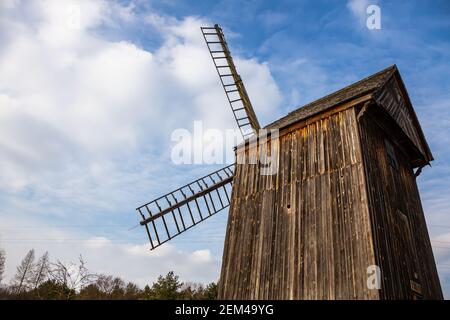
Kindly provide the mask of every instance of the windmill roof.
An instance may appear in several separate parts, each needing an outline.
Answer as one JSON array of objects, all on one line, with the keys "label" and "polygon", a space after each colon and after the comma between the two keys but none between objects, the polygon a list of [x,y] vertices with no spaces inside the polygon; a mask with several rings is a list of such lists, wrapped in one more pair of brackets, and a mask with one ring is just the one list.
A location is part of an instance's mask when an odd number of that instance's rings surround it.
[{"label": "windmill roof", "polygon": [[394,73],[398,70],[395,64],[389,67],[361,80],[312,102],[301,107],[293,111],[281,118],[266,126],[267,129],[281,129],[294,123],[305,119],[329,109],[339,104],[349,101],[358,97],[374,91],[381,87],[390,77]]},{"label": "windmill roof", "polygon": [[[390,115],[417,148],[422,155],[423,163],[427,164],[434,159],[432,155],[415,112],[413,108],[407,92],[396,65],[393,65],[359,81],[312,102],[291,112],[285,116],[266,126],[265,129],[282,129],[332,108],[366,95],[371,94],[374,98]],[[383,94],[383,90],[393,78],[403,93],[404,102],[400,102],[398,106],[393,105],[388,102],[381,101]],[[403,120],[399,118],[399,108],[405,109]]]}]

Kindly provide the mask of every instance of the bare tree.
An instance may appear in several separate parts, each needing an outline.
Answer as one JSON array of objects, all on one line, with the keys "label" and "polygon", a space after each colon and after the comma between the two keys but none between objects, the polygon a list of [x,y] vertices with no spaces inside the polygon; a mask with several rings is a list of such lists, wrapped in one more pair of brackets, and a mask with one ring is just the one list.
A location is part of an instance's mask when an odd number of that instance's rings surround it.
[{"label": "bare tree", "polygon": [[0,249],[0,285],[2,281],[5,268],[5,254],[4,250]]},{"label": "bare tree", "polygon": [[53,263],[49,273],[51,280],[58,284],[61,289],[65,290],[63,294],[65,295],[66,299],[70,299],[78,291],[95,281],[96,276],[90,273],[86,266],[86,264],[81,255],[80,255],[78,264],[73,263],[65,264],[58,260],[57,263]]},{"label": "bare tree", "polygon": [[181,295],[183,299],[199,299],[202,297],[205,290],[203,284],[199,283],[191,282],[186,282],[181,285],[180,290]]},{"label": "bare tree", "polygon": [[45,252],[39,259],[35,266],[34,270],[33,283],[33,289],[37,289],[37,287],[47,280],[49,271],[49,257],[48,252]]},{"label": "bare tree", "polygon": [[19,266],[18,265],[17,270],[12,282],[11,286],[14,292],[17,294],[21,293],[24,290],[29,289],[31,285],[33,280],[34,271],[35,263],[34,265],[35,254],[34,249],[31,249],[26,255]]},{"label": "bare tree", "polygon": [[120,291],[124,291],[125,289],[125,282],[121,279],[118,277],[114,277],[110,275],[99,275],[95,283],[95,284],[102,293],[109,297],[116,293]]},{"label": "bare tree", "polygon": [[134,284],[136,283],[128,282],[127,286],[126,284],[124,295],[123,298],[128,300],[133,299],[139,299],[141,295],[141,291],[142,292],[138,285]]}]

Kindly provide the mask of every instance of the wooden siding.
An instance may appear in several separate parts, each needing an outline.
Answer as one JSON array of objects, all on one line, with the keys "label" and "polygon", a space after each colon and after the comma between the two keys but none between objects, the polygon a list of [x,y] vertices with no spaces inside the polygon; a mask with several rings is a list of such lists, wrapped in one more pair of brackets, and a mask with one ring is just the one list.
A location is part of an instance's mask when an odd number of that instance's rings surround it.
[{"label": "wooden siding", "polygon": [[239,149],[225,243],[221,276],[219,287],[219,298],[226,299],[379,299],[378,290],[367,290],[367,266],[375,264],[363,165],[355,110],[351,108],[334,114],[281,136],[279,142],[279,169],[276,175],[261,175],[259,165],[239,163],[243,156],[257,156],[261,146],[250,150]]},{"label": "wooden siding", "polygon": [[[416,182],[407,154],[402,152],[392,135],[388,135],[374,120],[375,116],[369,113],[360,119],[360,133],[365,166],[370,213],[372,225],[374,246],[377,263],[381,268],[382,274],[382,287],[380,294],[382,299],[410,299],[414,298],[411,286],[417,284],[421,287],[423,299],[442,299],[442,293],[437,272]],[[386,139],[393,146],[397,167],[389,165],[386,147]]]},{"label": "wooden siding", "polygon": [[277,128],[281,129],[289,126],[321,113],[334,109],[335,107],[354,100],[365,95],[369,95],[377,91],[393,74],[398,73],[397,66],[393,65],[372,75],[341,89],[301,107],[291,112],[287,115],[266,126],[266,128]]},{"label": "wooden siding", "polygon": [[400,127],[403,131],[413,143],[423,156],[426,162],[430,161],[427,149],[424,145],[419,132],[420,128],[418,128],[414,120],[414,116],[411,111],[406,102],[406,98],[401,91],[395,76],[392,76],[390,79],[379,92],[376,96],[375,99],[379,105],[383,107]]}]

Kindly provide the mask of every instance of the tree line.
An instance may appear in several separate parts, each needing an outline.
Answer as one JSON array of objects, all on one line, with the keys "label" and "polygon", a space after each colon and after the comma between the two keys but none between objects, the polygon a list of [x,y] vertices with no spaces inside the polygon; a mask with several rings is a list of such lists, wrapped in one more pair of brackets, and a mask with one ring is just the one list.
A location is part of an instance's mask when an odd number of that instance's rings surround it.
[{"label": "tree line", "polygon": [[178,276],[171,271],[164,276],[159,276],[156,282],[141,288],[136,284],[111,275],[91,273],[86,266],[85,261],[81,255],[76,263],[64,263],[60,261],[51,262],[47,251],[36,260],[34,248],[28,252],[17,267],[16,273],[8,284],[2,283],[5,266],[5,252],[0,249],[0,299],[78,300],[95,300],[104,299],[123,300],[136,299],[145,300],[168,299],[174,300],[179,299],[211,300],[217,297],[217,284],[213,282],[205,286],[199,283],[189,282],[181,282]]}]

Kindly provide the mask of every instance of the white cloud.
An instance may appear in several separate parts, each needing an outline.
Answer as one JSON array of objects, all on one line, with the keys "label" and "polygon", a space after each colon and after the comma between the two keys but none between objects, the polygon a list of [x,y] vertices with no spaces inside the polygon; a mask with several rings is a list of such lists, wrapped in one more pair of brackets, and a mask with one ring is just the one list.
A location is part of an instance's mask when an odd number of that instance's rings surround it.
[{"label": "white cloud", "polygon": [[15,7],[19,4],[20,0],[5,0],[0,3],[0,7],[2,7],[4,9],[10,9]]},{"label": "white cloud", "polygon": [[[160,274],[172,270],[179,275],[182,280],[189,281],[208,282],[217,281],[220,265],[220,261],[212,256],[210,251],[206,249],[189,252],[177,249],[175,246],[168,243],[154,251],[150,251],[148,244],[139,245],[127,244],[112,244],[112,246],[110,241],[107,246],[97,247],[90,251],[86,252],[87,260],[95,263],[97,269],[106,273],[119,274],[124,278],[137,283],[142,286],[155,280]],[[111,263],[117,264],[112,267]]]},{"label": "white cloud", "polygon": [[[83,159],[91,163],[93,158],[108,159],[111,155],[136,156],[133,152],[144,145],[157,142],[160,136],[168,137],[167,132],[179,126],[189,126],[189,119],[202,119],[206,126],[222,129],[235,128],[235,124],[198,28],[203,22],[190,17],[182,21],[152,15],[153,19],[164,25],[164,44],[153,53],[144,50],[129,42],[110,42],[90,32],[91,28],[113,18],[101,14],[112,14],[103,1],[82,2],[76,5],[84,21],[79,29],[68,28],[66,24],[68,18],[61,13],[66,9],[57,1],[35,8],[37,18],[22,21],[20,33],[6,45],[0,61],[0,100],[3,106],[0,116],[2,138],[0,148],[7,150],[6,156],[1,159],[3,167],[9,169],[0,176],[7,176],[0,188],[19,188],[33,183],[37,168],[55,169],[65,156],[64,165]],[[253,60],[237,59],[257,109],[263,118],[272,112],[281,102],[280,94],[266,65]],[[8,156],[27,164],[16,170],[9,170],[18,163]]]},{"label": "white cloud", "polygon": [[[38,217],[18,214],[9,217],[8,221],[1,219],[0,230],[0,246],[6,250],[6,283],[12,277],[18,264],[30,248],[35,248],[37,257],[47,251],[49,252],[51,261],[61,260],[66,263],[76,262],[80,253],[86,262],[89,270],[95,273],[104,273],[120,276],[125,280],[135,282],[141,286],[152,283],[160,275],[172,270],[184,281],[206,282],[217,281],[220,268],[220,258],[213,256],[209,249],[180,249],[172,243],[167,243],[156,250],[150,251],[150,246],[143,232],[133,233],[133,237],[126,237],[126,226],[106,224],[81,224],[78,220],[66,225],[45,223]],[[109,236],[100,235],[104,230],[108,230]]]},{"label": "white cloud", "polygon": [[349,9],[358,19],[365,20],[367,16],[366,11],[367,7],[371,4],[369,0],[350,0],[347,2],[347,6]]},{"label": "white cloud", "polygon": [[[169,162],[170,132],[179,127],[190,128],[194,120],[203,120],[206,128],[224,129],[236,127],[199,29],[207,21],[191,17],[182,20],[154,13],[143,18],[133,10],[133,4],[124,7],[114,2],[98,1],[52,1],[25,3],[18,1],[2,2],[0,13],[0,148],[0,242],[7,252],[7,274],[11,276],[16,266],[29,247],[34,247],[39,253],[48,250],[54,259],[76,260],[77,254],[84,254],[92,271],[114,273],[143,284],[174,268],[185,280],[212,281],[218,278],[219,262],[207,246],[181,249],[169,244],[149,253],[147,245],[135,245],[145,243],[145,233],[140,229],[128,233],[122,231],[138,222],[132,209],[147,197],[167,191],[173,184],[195,178],[187,168],[182,174]],[[247,86],[257,114],[263,119],[269,119],[281,102],[281,95],[266,64],[253,59],[236,58],[237,66]],[[120,28],[136,23],[144,24],[158,34],[163,43],[157,48],[147,49],[127,39],[127,31]],[[119,223],[124,226],[104,233],[88,226],[102,226],[109,223]],[[65,228],[49,227],[53,222],[67,224]],[[109,33],[121,34],[120,40],[110,40]],[[31,230],[19,228],[25,225],[31,226]]]},{"label": "white cloud", "polygon": [[90,248],[103,248],[112,245],[112,243],[108,238],[100,236],[96,237],[93,237],[85,241],[85,246],[89,247]]},{"label": "white cloud", "polygon": [[192,257],[194,261],[197,261],[202,263],[206,263],[210,262],[214,260],[209,250],[197,250],[192,253]]},{"label": "white cloud", "polygon": [[260,19],[263,24],[267,27],[270,28],[282,25],[288,21],[289,17],[286,13],[267,10],[258,15],[258,19]]}]

